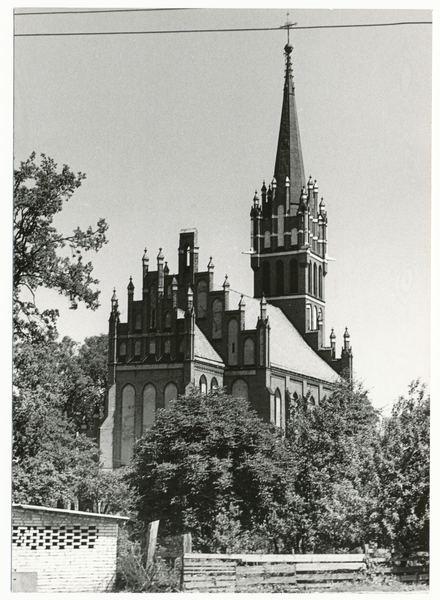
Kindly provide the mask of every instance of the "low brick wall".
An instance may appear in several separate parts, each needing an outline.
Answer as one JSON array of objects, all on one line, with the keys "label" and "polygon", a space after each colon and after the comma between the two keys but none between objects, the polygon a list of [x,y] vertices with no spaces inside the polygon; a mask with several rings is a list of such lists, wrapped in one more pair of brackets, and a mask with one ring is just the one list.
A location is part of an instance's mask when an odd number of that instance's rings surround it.
[{"label": "low brick wall", "polygon": [[53,592],[101,592],[108,591],[112,584],[116,569],[116,558],[118,523],[129,519],[124,517],[24,505],[12,505],[12,591]]}]

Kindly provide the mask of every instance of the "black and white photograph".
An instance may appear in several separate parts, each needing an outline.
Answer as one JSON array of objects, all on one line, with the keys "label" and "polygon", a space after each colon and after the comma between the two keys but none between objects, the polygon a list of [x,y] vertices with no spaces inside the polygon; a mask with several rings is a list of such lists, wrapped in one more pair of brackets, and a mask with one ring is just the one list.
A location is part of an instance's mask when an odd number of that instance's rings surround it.
[{"label": "black and white photograph", "polygon": [[12,347],[10,591],[46,593],[360,593],[427,594],[430,590],[431,246],[432,149],[432,10],[427,8],[240,7],[56,4],[48,6],[9,6],[13,128],[4,163],[12,165]]}]

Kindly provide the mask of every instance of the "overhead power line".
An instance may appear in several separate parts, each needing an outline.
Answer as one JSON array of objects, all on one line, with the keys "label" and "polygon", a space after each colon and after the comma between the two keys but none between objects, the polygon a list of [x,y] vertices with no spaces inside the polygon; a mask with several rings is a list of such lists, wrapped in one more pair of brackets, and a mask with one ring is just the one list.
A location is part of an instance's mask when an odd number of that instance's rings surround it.
[{"label": "overhead power line", "polygon": [[[246,32],[257,31],[278,31],[287,27],[282,26],[280,27],[250,28],[201,29],[154,30],[146,31],[124,31],[102,32],[78,32],[46,33],[23,33],[13,34],[17,37],[65,36],[82,36],[105,35],[139,35],[162,34],[200,33]],[[291,30],[322,29],[351,28],[376,27],[398,26],[409,25],[431,25],[433,21],[414,21],[410,22],[379,23],[367,24],[326,25],[302,26],[296,26]]]},{"label": "overhead power line", "polygon": [[15,12],[14,15],[17,16],[38,15],[42,15],[83,14],[95,14],[110,13],[133,12],[149,12],[166,11],[189,10],[197,10],[190,8],[152,8],[150,9],[140,8],[138,9],[111,9],[95,10],[57,11],[43,11],[33,12],[19,13]]}]

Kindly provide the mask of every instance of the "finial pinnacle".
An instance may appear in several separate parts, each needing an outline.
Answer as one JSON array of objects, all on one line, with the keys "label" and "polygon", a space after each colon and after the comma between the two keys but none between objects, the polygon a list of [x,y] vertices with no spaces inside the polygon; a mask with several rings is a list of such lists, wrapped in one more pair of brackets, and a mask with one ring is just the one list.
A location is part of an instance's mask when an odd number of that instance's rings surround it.
[{"label": "finial pinnacle", "polygon": [[290,44],[290,29],[294,26],[298,24],[296,23],[290,22],[289,19],[290,14],[291,13],[287,12],[287,19],[286,23],[282,26],[279,28],[283,28],[287,29],[287,43],[285,47],[285,50],[286,54],[290,54],[292,52],[293,48]]}]

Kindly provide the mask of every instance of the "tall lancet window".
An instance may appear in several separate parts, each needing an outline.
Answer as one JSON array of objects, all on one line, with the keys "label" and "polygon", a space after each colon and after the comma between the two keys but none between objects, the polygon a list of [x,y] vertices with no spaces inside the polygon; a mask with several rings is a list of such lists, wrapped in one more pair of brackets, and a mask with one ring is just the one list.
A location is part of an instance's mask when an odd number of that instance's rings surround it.
[{"label": "tall lancet window", "polygon": [[277,208],[278,222],[277,244],[279,248],[280,247],[284,246],[284,207],[281,203]]},{"label": "tall lancet window", "polygon": [[312,263],[309,263],[308,266],[308,290],[309,294],[312,294]]},{"label": "tall lancet window", "polygon": [[276,295],[280,296],[284,294],[284,264],[282,260],[278,260],[276,264]]},{"label": "tall lancet window", "polygon": [[266,296],[270,295],[270,265],[268,262],[264,262],[262,266],[263,274],[263,292]]},{"label": "tall lancet window", "polygon": [[297,293],[298,291],[298,263],[296,259],[292,259],[290,262],[290,292],[293,293]]},{"label": "tall lancet window", "polygon": [[323,281],[322,274],[322,268],[323,267],[319,266],[319,281],[318,279],[319,287],[319,298],[322,299],[323,295],[322,285]]},{"label": "tall lancet window", "polygon": [[317,295],[317,269],[316,262],[313,266],[313,293],[316,297]]}]

